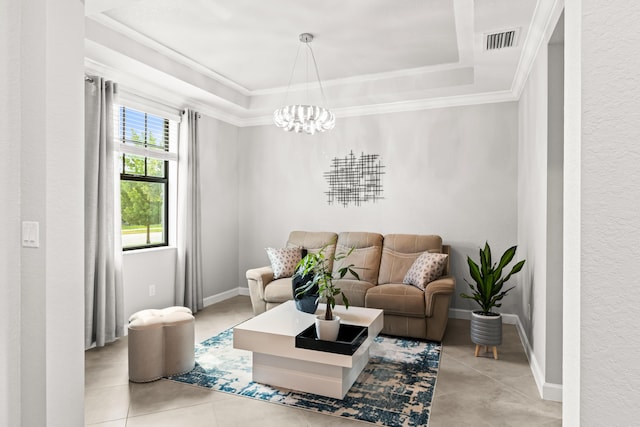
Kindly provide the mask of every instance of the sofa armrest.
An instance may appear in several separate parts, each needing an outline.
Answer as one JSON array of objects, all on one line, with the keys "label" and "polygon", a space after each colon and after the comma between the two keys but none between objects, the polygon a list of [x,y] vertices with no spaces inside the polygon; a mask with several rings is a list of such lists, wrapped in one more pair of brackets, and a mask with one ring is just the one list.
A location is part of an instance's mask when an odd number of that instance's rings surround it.
[{"label": "sofa armrest", "polygon": [[429,283],[426,288],[424,293],[425,297],[425,303],[426,317],[431,317],[433,313],[436,297],[438,295],[451,295],[455,290],[455,277],[450,275],[441,277],[438,279]]},{"label": "sofa armrest", "polygon": [[251,280],[256,281],[260,299],[264,299],[264,289],[269,282],[273,281],[274,276],[273,271],[271,266],[261,267],[247,270],[246,275],[247,280]]}]

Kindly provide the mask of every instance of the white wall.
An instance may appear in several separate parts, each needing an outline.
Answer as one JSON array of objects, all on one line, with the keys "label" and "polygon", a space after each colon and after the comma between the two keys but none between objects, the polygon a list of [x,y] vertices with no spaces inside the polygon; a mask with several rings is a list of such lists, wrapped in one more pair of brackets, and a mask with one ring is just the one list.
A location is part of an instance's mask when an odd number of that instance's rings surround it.
[{"label": "white wall", "polygon": [[566,15],[577,13],[567,23],[568,40],[581,46],[578,74],[581,87],[571,85],[567,97],[581,98],[581,104],[571,104],[570,114],[581,114],[581,123],[571,122],[580,125],[578,139],[581,143],[581,178],[579,187],[571,190],[581,192],[580,319],[579,367],[580,373],[580,424],[586,426],[609,425],[636,425],[640,416],[640,407],[637,402],[640,388],[640,339],[637,320],[640,295],[638,288],[638,260],[640,256],[640,174],[639,170],[640,160],[640,86],[638,82],[640,33],[637,28],[640,17],[640,3],[630,0],[611,2],[584,0],[580,4],[568,3]]},{"label": "white wall", "polygon": [[[60,166],[64,164],[82,165],[84,160],[84,68],[83,64],[84,44],[82,38],[84,34],[84,2],[80,0],[68,0],[62,3],[41,2],[35,7],[46,8],[46,34],[41,35],[46,51],[44,67],[32,74],[23,68],[23,89],[32,89],[23,93],[41,103],[44,96],[46,112],[44,137],[24,144],[41,151],[46,146],[46,175],[44,192],[40,181],[40,195],[46,206],[46,222],[43,229],[46,253],[45,288],[27,290],[45,294],[46,308],[46,419],[49,426],[75,424],[84,420],[84,329],[83,325],[84,315],[84,197],[83,193],[84,170],[79,166],[72,171]],[[31,158],[23,157],[22,177],[25,190],[25,176],[30,174],[34,166]],[[33,116],[22,114],[22,125],[30,127],[39,120],[38,114]],[[39,78],[45,79],[46,93],[33,82]],[[22,341],[29,344],[22,351],[28,351],[32,341],[27,331]],[[34,29],[29,27],[23,37],[32,37]],[[30,398],[29,390],[23,387],[23,397]],[[29,425],[24,419],[30,408],[24,408],[23,425]],[[64,385],[66,392],[60,393],[59,388]],[[31,287],[22,282],[23,290]],[[23,315],[23,326],[27,323]],[[23,211],[23,220],[27,218]]]},{"label": "white wall", "polygon": [[562,368],[563,372],[563,426],[580,426],[581,390],[581,276],[581,164],[582,102],[581,98],[582,84],[581,66],[582,58],[582,2],[577,0],[567,0],[564,12],[565,20],[565,60],[564,103],[565,101],[563,172],[564,179],[563,200],[563,282],[563,364]]},{"label": "white wall", "polygon": [[[174,246],[167,248],[156,248],[123,252],[124,313],[126,322],[130,315],[140,310],[154,308],[159,309],[175,305],[175,266],[176,250]],[[155,295],[150,295],[150,286],[155,286]]]},{"label": "white wall", "polygon": [[20,177],[21,163],[20,158],[21,146],[15,141],[20,141],[21,133],[20,111],[21,107],[20,46],[20,0],[0,2],[0,95],[0,165],[0,200],[2,204],[0,211],[0,225],[3,235],[0,239],[0,426],[20,426],[21,407],[20,402],[20,350],[21,342],[20,307]]},{"label": "white wall", "polygon": [[[366,231],[389,233],[440,234],[445,242],[453,246],[452,269],[459,282],[454,307],[475,309],[473,302],[457,297],[458,292],[468,290],[462,278],[467,276],[466,255],[477,257],[477,249],[488,239],[497,254],[516,242],[518,121],[516,102],[481,105],[339,119],[334,130],[326,134],[310,136],[284,132],[272,125],[240,129],[240,260],[238,276],[243,280],[246,269],[269,264],[264,249],[268,246],[282,247],[291,230]],[[323,176],[334,157],[347,155],[352,149],[355,154],[379,154],[385,167],[383,182],[385,200],[356,207],[328,206],[326,199],[327,184]],[[502,312],[513,312],[519,299],[517,288],[505,301]]]},{"label": "white wall", "polygon": [[[0,109],[2,142],[2,221],[3,237],[0,244],[2,263],[0,342],[2,363],[0,378],[0,425],[44,426],[82,425],[84,421],[83,282],[83,109],[83,2],[69,1],[52,4],[43,0],[27,2],[11,0],[2,3],[0,48],[2,60]],[[19,248],[20,220],[39,221],[40,248]]]}]

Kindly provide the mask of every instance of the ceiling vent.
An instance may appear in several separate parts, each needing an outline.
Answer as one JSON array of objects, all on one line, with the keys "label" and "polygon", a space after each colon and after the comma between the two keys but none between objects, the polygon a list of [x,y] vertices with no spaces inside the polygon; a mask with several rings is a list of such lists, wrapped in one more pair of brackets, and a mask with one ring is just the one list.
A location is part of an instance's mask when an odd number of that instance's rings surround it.
[{"label": "ceiling vent", "polygon": [[486,51],[490,51],[495,50],[512,47],[517,44],[518,29],[513,29],[509,30],[493,33],[485,34],[485,41],[484,48]]}]

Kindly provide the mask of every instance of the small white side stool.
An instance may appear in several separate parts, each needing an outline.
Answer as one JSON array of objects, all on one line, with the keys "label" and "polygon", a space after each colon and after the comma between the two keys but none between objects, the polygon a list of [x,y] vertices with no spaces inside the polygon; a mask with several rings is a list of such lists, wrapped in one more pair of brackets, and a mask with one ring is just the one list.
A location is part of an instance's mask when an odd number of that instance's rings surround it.
[{"label": "small white side stool", "polygon": [[135,313],[129,318],[128,333],[128,355],[129,379],[133,382],[150,382],[166,376],[183,374],[192,370],[195,365],[194,343],[195,345],[194,324],[195,320],[189,308],[176,306],[163,309],[153,309],[143,310]]}]

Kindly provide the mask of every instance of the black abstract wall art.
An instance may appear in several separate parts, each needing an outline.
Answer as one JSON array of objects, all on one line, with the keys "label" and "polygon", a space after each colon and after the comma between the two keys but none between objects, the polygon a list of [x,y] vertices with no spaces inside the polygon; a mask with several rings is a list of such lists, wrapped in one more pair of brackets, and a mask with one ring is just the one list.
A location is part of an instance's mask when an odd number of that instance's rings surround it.
[{"label": "black abstract wall art", "polygon": [[323,174],[329,185],[329,189],[326,193],[328,205],[341,204],[344,208],[351,204],[358,206],[365,202],[375,202],[382,199],[383,188],[382,183],[382,176],[384,167],[381,163],[380,156],[376,154],[362,154],[357,158],[352,151],[343,158],[336,157],[332,159],[329,171]]}]

